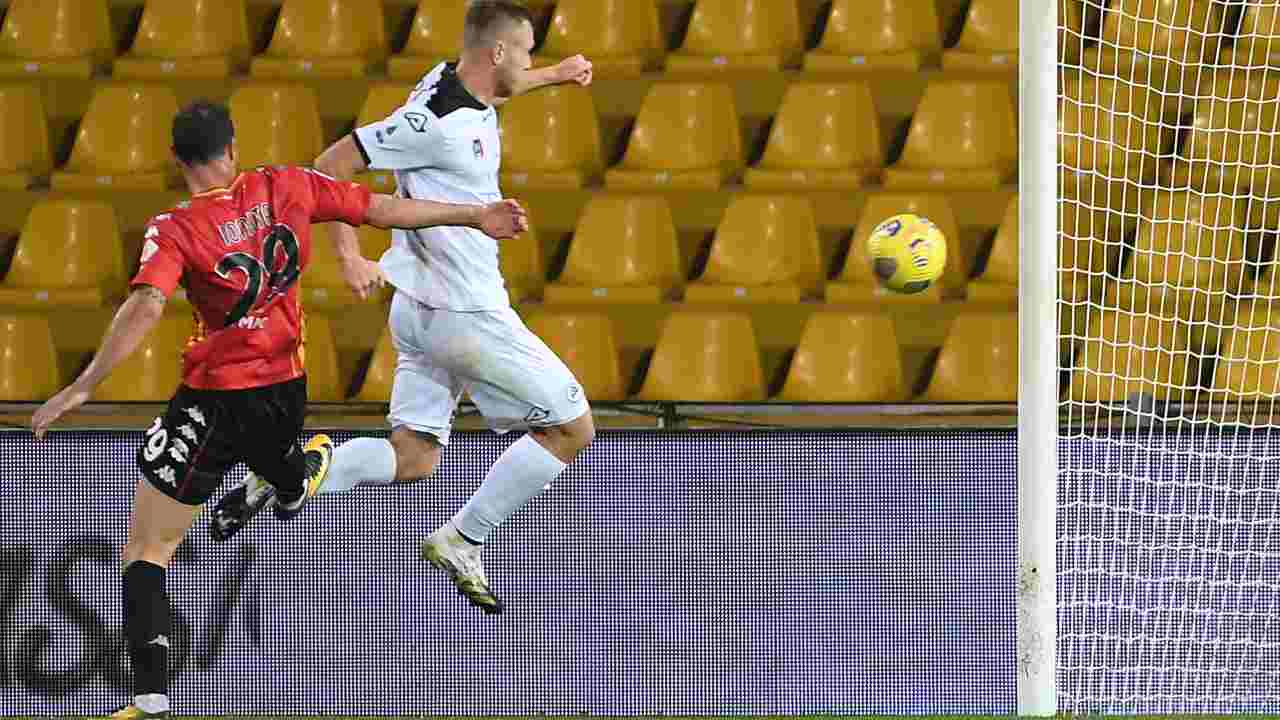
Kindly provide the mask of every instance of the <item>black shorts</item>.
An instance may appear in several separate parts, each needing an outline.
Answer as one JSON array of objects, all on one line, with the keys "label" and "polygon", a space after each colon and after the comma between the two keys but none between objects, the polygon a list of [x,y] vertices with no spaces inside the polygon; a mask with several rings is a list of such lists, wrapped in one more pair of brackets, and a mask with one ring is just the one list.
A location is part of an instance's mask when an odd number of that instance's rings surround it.
[{"label": "black shorts", "polygon": [[138,453],[138,463],[142,473],[155,488],[182,503],[195,506],[207,502],[220,484],[226,471],[238,462],[245,462],[250,469],[279,488],[302,487],[305,475],[305,465],[298,441],[303,425],[306,406],[306,377],[278,384],[242,390],[197,390],[182,385],[169,403],[164,415],[157,418],[146,432],[144,442]]}]

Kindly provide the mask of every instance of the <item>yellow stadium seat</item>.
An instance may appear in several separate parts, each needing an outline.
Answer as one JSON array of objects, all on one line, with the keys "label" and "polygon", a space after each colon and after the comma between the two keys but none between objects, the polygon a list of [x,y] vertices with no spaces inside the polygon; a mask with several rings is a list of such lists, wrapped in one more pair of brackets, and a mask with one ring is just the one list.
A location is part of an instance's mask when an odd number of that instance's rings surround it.
[{"label": "yellow stadium seat", "polygon": [[0,77],[78,78],[87,79],[110,61],[114,48],[106,0],[11,0],[0,31]]},{"label": "yellow stadium seat", "polygon": [[97,90],[80,125],[69,161],[63,169],[52,173],[52,188],[58,191],[80,191],[100,189],[129,190],[162,190],[178,184],[177,170],[171,157],[171,123],[178,110],[177,98],[171,90],[163,86],[121,85],[106,85]]},{"label": "yellow stadium seat", "polygon": [[158,80],[163,79],[215,79],[226,78],[246,66],[251,51],[244,0],[191,0],[184,2],[169,0],[147,0],[135,38],[129,52],[115,61],[112,75],[118,78]]},{"label": "yellow stadium seat", "polygon": [[1171,187],[1190,187],[1201,192],[1240,195],[1255,187],[1259,193],[1272,197],[1280,195],[1280,174],[1271,171],[1277,163],[1275,135],[1278,120],[1277,105],[1280,101],[1280,74],[1263,70],[1222,69],[1205,73],[1195,100],[1191,122],[1178,146],[1174,161],[1163,168]]},{"label": "yellow stadium seat", "polygon": [[46,319],[42,314],[1,314],[0,319],[0,402],[25,402],[46,400],[58,391],[60,382],[57,355],[53,344],[52,335]]},{"label": "yellow stadium seat", "polygon": [[19,191],[28,189],[38,180],[49,175],[52,164],[47,117],[40,92],[36,87],[23,85],[0,86],[0,190]]},{"label": "yellow stadium seat", "polygon": [[1018,294],[1019,264],[1019,212],[1018,198],[1015,194],[1009,203],[993,242],[983,274],[970,283],[967,288],[969,300],[1016,301]]},{"label": "yellow stadium seat", "polygon": [[1097,298],[1105,280],[1105,273],[1116,265],[1127,236],[1136,228],[1141,198],[1137,186],[1121,181],[1110,181],[1090,175],[1077,176],[1067,171],[1063,175],[1060,220],[1059,291],[1061,300],[1067,303],[1082,303]]},{"label": "yellow stadium seat", "polygon": [[307,380],[307,390],[308,400],[314,402],[342,402],[345,397],[338,365],[338,359],[331,324],[326,316],[314,313],[307,313],[304,318],[304,364]]},{"label": "yellow stadium seat", "polygon": [[765,385],[756,341],[750,317],[742,313],[682,311],[667,316],[637,399],[646,401],[691,402],[757,402],[765,399]]},{"label": "yellow stadium seat", "polygon": [[630,196],[598,194],[593,196],[583,210],[570,245],[564,268],[558,279],[544,288],[544,298],[547,303],[611,302],[616,303],[660,303],[682,279],[675,231],[668,204],[660,196]]},{"label": "yellow stadium seat", "polygon": [[729,86],[720,84],[657,83],[650,88],[642,104],[621,163],[606,172],[606,183],[612,190],[670,190],[717,189],[742,169],[742,143],[732,91]]},{"label": "yellow stadium seat", "polygon": [[1127,275],[1140,283],[1153,284],[1173,290],[1197,290],[1214,294],[1240,292],[1246,277],[1246,244],[1241,207],[1229,197],[1188,192],[1159,191],[1144,206]]},{"label": "yellow stadium seat", "polygon": [[528,231],[515,238],[504,240],[499,243],[500,255],[500,268],[511,302],[515,303],[540,298],[546,283],[543,256],[536,227],[531,223]]},{"label": "yellow stadium seat", "polygon": [[240,166],[246,168],[268,165],[297,165],[310,166],[323,149],[322,132],[316,97],[312,89],[294,85],[255,85],[243,85],[232,94],[229,104],[237,135],[236,142]]},{"label": "yellow stadium seat", "polygon": [[817,312],[809,317],[777,400],[795,402],[898,402],[905,399],[905,385],[893,320],[887,315],[876,313]]},{"label": "yellow stadium seat", "polygon": [[253,77],[273,80],[305,78],[343,79],[363,77],[373,64],[381,62],[388,54],[382,3],[363,0],[285,0],[270,44],[263,55],[254,58],[250,66],[250,73]]},{"label": "yellow stadium seat", "polygon": [[[379,83],[371,87],[355,123],[355,127],[362,127],[387,118],[405,103],[413,89],[413,85],[390,83]],[[369,171],[358,175],[353,179],[368,186],[377,193],[393,194],[397,187],[394,173],[387,171]]]},{"label": "yellow stadium seat", "polygon": [[380,403],[387,403],[390,399],[398,357],[389,332],[384,329],[375,346],[366,372],[360,388],[353,400],[357,402]]},{"label": "yellow stadium seat", "polygon": [[682,47],[666,58],[667,73],[714,72],[725,70],[780,70],[798,60],[803,48],[797,4],[792,0],[696,0]]},{"label": "yellow stadium seat", "polygon": [[665,49],[656,2],[652,0],[558,0],[544,42],[539,51],[539,60],[552,63],[576,54],[582,54],[592,61],[595,78],[609,78],[633,76],[658,67]]},{"label": "yellow stadium seat", "polygon": [[1215,57],[1220,44],[1226,44],[1222,35],[1224,14],[1227,5],[1221,0],[1111,0],[1103,14],[1101,40],[1104,46],[1137,51],[1143,55],[1194,65]]},{"label": "yellow stadium seat", "polygon": [[612,323],[607,315],[592,313],[558,313],[540,312],[530,319],[529,328],[544,341],[553,352],[565,362],[582,385],[588,398],[593,401],[614,402],[625,399],[626,391],[619,362],[619,356]]},{"label": "yellow stadium seat", "polygon": [[898,161],[885,171],[884,184],[889,189],[918,189],[929,188],[957,190],[994,188],[1012,179],[1017,157],[1016,123],[1007,85],[1002,83],[955,81],[936,81],[930,83],[912,120],[906,143]]},{"label": "yellow stadium seat", "polygon": [[[329,228],[317,225],[313,229],[312,258],[303,273],[300,285],[303,302],[306,307],[328,310],[339,308],[361,302],[347,287],[338,260],[333,250]],[[356,229],[362,255],[368,259],[377,260],[391,245],[391,231],[370,226],[363,226]],[[389,288],[375,296],[380,299],[387,297],[392,293]]]},{"label": "yellow stadium seat", "polygon": [[948,253],[948,266],[941,282],[923,292],[908,295],[889,291],[880,284],[872,270],[871,260],[866,251],[866,240],[877,225],[893,215],[908,212],[922,216],[934,222],[950,242],[954,243],[960,232],[952,206],[945,196],[921,194],[876,194],[868,197],[853,235],[844,267],[836,281],[828,283],[826,287],[826,300],[831,303],[890,302],[921,303],[939,302],[942,298],[942,285],[962,286],[968,270],[957,253]]},{"label": "yellow stadium seat", "polygon": [[1017,71],[1019,25],[1018,0],[973,0],[969,6],[961,34],[955,46],[943,53],[943,68],[947,70],[995,70],[1013,72]]},{"label": "yellow stadium seat", "polygon": [[717,229],[705,268],[700,278],[686,287],[685,300],[689,302],[799,302],[804,295],[820,294],[823,277],[816,227],[811,204],[806,198],[791,196],[737,195],[730,203]]},{"label": "yellow stadium seat", "polygon": [[1148,87],[1135,83],[1083,73],[1066,73],[1063,82],[1063,90],[1059,98],[1059,162],[1062,167],[1083,172],[1096,172],[1106,177],[1151,181],[1157,169],[1157,158],[1172,139],[1171,126],[1161,126],[1162,111],[1158,96]]},{"label": "yellow stadium seat", "polygon": [[860,72],[882,70],[919,71],[926,58],[940,51],[939,22],[934,0],[834,0],[824,34],[818,47],[805,55],[804,66],[805,71],[839,72]]},{"label": "yellow stadium seat", "polygon": [[190,315],[176,313],[164,315],[133,353],[117,367],[99,387],[91,399],[96,402],[164,402],[170,399],[182,380],[183,361],[182,356],[193,330],[193,319]]},{"label": "yellow stadium seat", "polygon": [[1226,58],[1229,64],[1240,67],[1262,67],[1267,66],[1280,68],[1280,6],[1268,0],[1246,0],[1243,4],[1239,27],[1230,58]]},{"label": "yellow stadium seat", "polygon": [[759,164],[745,172],[744,182],[749,188],[766,190],[855,189],[877,179],[883,169],[885,157],[877,114],[870,88],[865,82],[834,84],[796,82],[787,88]]},{"label": "yellow stadium seat", "polygon": [[1142,394],[1157,399],[1183,399],[1188,389],[1194,386],[1198,373],[1197,365],[1191,352],[1189,331],[1186,324],[1152,312],[1105,309],[1093,313],[1070,380],[1070,398],[1079,402],[1127,402],[1133,394]]},{"label": "yellow stadium seat", "polygon": [[460,56],[467,0],[421,0],[410,27],[408,39],[403,51],[388,60],[388,74],[393,81],[416,83],[436,65],[443,61],[455,60]]},{"label": "yellow stadium seat", "polygon": [[598,179],[603,170],[598,122],[590,91],[577,85],[563,85],[549,88],[513,99],[502,108],[500,122],[502,141],[502,164],[501,183],[504,188],[557,189],[577,189]]},{"label": "yellow stadium seat", "polygon": [[103,203],[58,200],[41,202],[31,209],[21,233],[9,271],[0,285],[0,306],[35,308],[55,306],[97,307],[120,297],[125,281],[123,252],[115,213],[111,206]]},{"label": "yellow stadium seat", "polygon": [[992,312],[988,313],[962,313],[956,317],[940,352],[928,386],[921,399],[930,402],[1007,403],[1018,401],[1018,317],[1016,312]]},{"label": "yellow stadium seat", "polygon": [[1071,65],[1078,64],[1086,41],[1084,16],[1085,12],[1084,0],[1059,0],[1058,40],[1059,56],[1061,61]]},{"label": "yellow stadium seat", "polygon": [[1217,359],[1212,386],[1215,397],[1225,402],[1274,401],[1280,394],[1280,312],[1268,303],[1249,303],[1242,305],[1240,312],[1222,337]]}]

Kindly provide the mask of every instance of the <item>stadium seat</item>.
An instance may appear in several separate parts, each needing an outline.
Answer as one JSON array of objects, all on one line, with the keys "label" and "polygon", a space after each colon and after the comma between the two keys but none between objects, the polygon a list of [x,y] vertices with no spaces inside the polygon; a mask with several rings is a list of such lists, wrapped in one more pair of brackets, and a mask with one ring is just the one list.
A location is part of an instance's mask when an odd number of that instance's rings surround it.
[{"label": "stadium seat", "polygon": [[[371,87],[355,123],[355,127],[362,127],[387,118],[405,103],[413,89],[413,85],[389,83],[379,83]],[[376,192],[390,194],[395,192],[397,186],[394,173],[389,171],[369,171],[358,175],[353,179],[368,186]]]},{"label": "stadium seat", "polygon": [[717,189],[742,169],[742,141],[732,91],[729,86],[720,84],[657,83],[651,87],[643,101],[621,163],[606,172],[606,185],[616,190],[669,190]]},{"label": "stadium seat", "polygon": [[0,77],[68,78],[88,79],[109,62],[114,50],[114,45],[106,0],[10,0],[0,32]]},{"label": "stadium seat", "polygon": [[251,51],[244,0],[191,0],[181,3],[170,0],[147,0],[136,35],[128,53],[114,61],[113,76],[125,79],[215,79],[226,78],[246,66]]},{"label": "stadium seat", "polygon": [[411,24],[407,41],[403,51],[388,60],[388,75],[392,81],[418,83],[434,66],[443,61],[455,60],[460,56],[467,0],[421,0]]},{"label": "stadium seat", "polygon": [[582,54],[592,61],[595,78],[611,78],[635,76],[658,67],[666,48],[661,32],[657,4],[654,0],[558,0],[543,43],[539,51],[538,62],[553,63],[576,54]]},{"label": "stadium seat", "polygon": [[834,0],[823,36],[818,47],[805,55],[804,66],[805,71],[835,72],[861,72],[883,70],[919,71],[926,58],[940,51],[939,22],[934,0]]},{"label": "stadium seat", "polygon": [[372,65],[385,60],[387,51],[382,3],[363,0],[285,0],[270,43],[264,54],[252,60],[249,73],[256,78],[277,80],[307,78],[344,79],[364,77]]},{"label": "stadium seat", "polygon": [[757,166],[746,170],[744,182],[749,188],[765,190],[852,190],[878,178],[885,162],[878,117],[869,85],[863,82],[832,84],[797,82],[788,86],[768,137],[764,152]]},{"label": "stadium seat", "polygon": [[[312,258],[304,271],[300,284],[304,307],[332,310],[361,302],[346,285],[337,256],[333,250],[329,228],[317,224],[313,229]],[[362,255],[376,261],[391,245],[391,231],[370,226],[363,226],[356,229]],[[375,296],[380,299],[388,297],[392,292],[388,287]]]},{"label": "stadium seat", "polygon": [[48,124],[43,101],[38,88],[28,85],[0,85],[0,190],[17,191],[26,190],[38,181],[48,176],[52,166]]},{"label": "stadium seat", "polygon": [[803,296],[820,294],[823,277],[816,225],[811,204],[807,198],[792,196],[743,195],[733,197],[716,231],[704,271],[700,277],[685,288],[685,300],[689,302],[800,302]]},{"label": "stadium seat", "polygon": [[0,402],[29,402],[46,400],[61,389],[57,355],[46,318],[41,314],[0,314]]},{"label": "stadium seat", "polygon": [[944,195],[908,194],[875,194],[868,197],[853,235],[844,267],[838,278],[826,285],[826,301],[832,303],[892,302],[919,303],[939,302],[942,298],[942,285],[962,286],[969,270],[955,253],[950,253],[947,270],[941,282],[923,292],[912,294],[895,293],[884,288],[873,273],[871,262],[866,250],[866,240],[877,225],[891,216],[906,212],[914,213],[932,220],[947,238],[953,241],[958,237],[959,230],[951,204]]},{"label": "stadium seat", "polygon": [[511,302],[516,303],[540,298],[546,281],[542,250],[539,241],[536,226],[531,222],[529,229],[518,237],[504,240],[499,243],[500,255],[500,268]]},{"label": "stadium seat", "polygon": [[592,196],[583,210],[570,245],[564,268],[558,279],[544,288],[544,300],[548,303],[657,303],[666,298],[682,279],[675,231],[668,204],[660,196],[630,196],[597,194]]},{"label": "stadium seat", "polygon": [[398,358],[398,354],[393,345],[389,331],[384,329],[375,346],[359,390],[352,399],[356,402],[389,403]]},{"label": "stadium seat", "polygon": [[1131,258],[1128,264],[1128,276],[1142,284],[1153,284],[1175,290],[1198,290],[1215,294],[1239,292],[1246,277],[1246,245],[1241,208],[1229,196],[1160,191],[1144,204]]},{"label": "stadium seat", "polygon": [[1280,396],[1280,313],[1271,302],[1242,304],[1240,312],[1224,333],[1218,351],[1212,386],[1213,393],[1218,400],[1228,402],[1241,402],[1261,400],[1271,401]]},{"label": "stadium seat", "polygon": [[1059,297],[1064,304],[1083,304],[1098,298],[1109,271],[1116,269],[1126,237],[1136,228],[1140,200],[1137,187],[1121,181],[1109,181],[1090,175],[1078,176],[1068,172],[1063,175],[1060,218]]},{"label": "stadium seat", "polygon": [[578,189],[597,180],[603,171],[599,126],[590,91],[577,85],[563,85],[549,88],[512,99],[501,109],[502,163],[501,183],[504,188],[526,188],[538,190]]},{"label": "stadium seat", "polygon": [[91,399],[96,402],[167,402],[181,383],[183,366],[182,354],[193,333],[193,316],[179,313],[165,314],[147,336],[143,338],[136,350],[116,368],[99,387]]},{"label": "stadium seat", "polygon": [[658,402],[757,402],[765,399],[765,387],[759,353],[750,317],[742,313],[681,311],[669,315],[664,324],[637,399]]},{"label": "stadium seat", "polygon": [[1267,67],[1280,68],[1280,5],[1267,1],[1254,0],[1243,4],[1239,26],[1230,56],[1225,58],[1227,64],[1243,67]]},{"label": "stadium seat", "polygon": [[1252,188],[1270,197],[1280,196],[1280,174],[1271,170],[1277,163],[1275,134],[1278,120],[1277,105],[1280,101],[1280,77],[1275,72],[1221,69],[1205,73],[1195,99],[1191,122],[1178,146],[1172,163],[1162,166],[1171,187],[1189,187],[1206,193],[1245,194]]},{"label": "stadium seat", "polygon": [[1136,51],[1143,55],[1194,65],[1216,57],[1219,45],[1226,42],[1222,34],[1226,3],[1221,0],[1110,0],[1103,14],[1101,40],[1103,46]]},{"label": "stadium seat", "polygon": [[930,402],[1007,403],[1017,402],[1018,380],[1018,317],[1016,312],[993,312],[989,313],[962,313],[956,317],[939,354],[928,386],[921,399]]},{"label": "stadium seat", "polygon": [[799,61],[803,48],[797,4],[794,0],[696,0],[682,46],[666,58],[666,73],[701,73],[728,70],[755,70],[778,71]]},{"label": "stadium seat", "polygon": [[1060,0],[1058,6],[1059,11],[1058,30],[1058,44],[1060,60],[1065,63],[1071,65],[1078,64],[1086,41],[1084,17],[1085,13],[1084,0]]},{"label": "stadium seat", "polygon": [[1063,90],[1059,98],[1059,162],[1063,168],[1084,172],[1097,172],[1105,177],[1149,181],[1154,179],[1157,168],[1157,158],[1172,140],[1171,126],[1161,126],[1162,110],[1158,96],[1149,87],[1112,78],[1098,77],[1085,73],[1066,73],[1063,80]]},{"label": "stadium seat", "polygon": [[1076,367],[1070,378],[1070,398],[1079,402],[1127,402],[1131,395],[1140,393],[1156,399],[1182,399],[1190,384],[1195,385],[1198,371],[1191,352],[1187,325],[1152,312],[1103,309],[1093,313],[1086,336],[1077,356]]},{"label": "stadium seat", "polygon": [[1008,86],[1001,82],[944,81],[930,82],[912,120],[905,146],[898,161],[885,171],[884,184],[888,189],[923,189],[970,190],[994,188],[1012,179],[1017,155],[1016,123]]},{"label": "stadium seat", "polygon": [[1018,298],[1019,261],[1019,211],[1018,198],[1016,194],[1010,201],[996,234],[982,275],[968,284],[967,289],[968,300],[1014,301]]},{"label": "stadium seat", "polygon": [[590,401],[615,402],[625,399],[626,389],[622,376],[612,323],[607,315],[590,313],[561,313],[539,312],[530,319],[529,326],[572,371],[582,385]]},{"label": "stadium seat", "polygon": [[171,123],[178,110],[177,98],[171,90],[162,86],[128,85],[105,85],[95,92],[79,128],[69,161],[63,169],[53,173],[51,183],[55,191],[82,191],[100,189],[127,190],[161,190],[178,185],[179,179],[171,154]]},{"label": "stadium seat", "polygon": [[877,313],[816,312],[808,318],[781,391],[776,400],[794,402],[898,402],[904,399],[904,379],[893,321],[888,315]]},{"label": "stadium seat", "polygon": [[945,51],[942,58],[944,70],[997,70],[1007,72],[1017,72],[1019,23],[1018,0],[972,0],[968,9],[961,34],[955,46]]},{"label": "stadium seat", "polygon": [[126,281],[122,246],[115,213],[111,206],[103,203],[65,200],[49,200],[35,205],[28,215],[18,241],[9,271],[0,285],[0,307],[48,308],[52,306],[97,307],[111,303],[122,294]]},{"label": "stadium seat", "polygon": [[312,402],[342,402],[345,397],[345,389],[342,383],[332,328],[329,320],[326,316],[315,313],[307,313],[304,318],[304,366],[306,371],[308,400]]},{"label": "stadium seat", "polygon": [[229,104],[237,134],[237,148],[240,166],[246,168],[269,165],[297,165],[310,166],[323,149],[322,132],[316,97],[312,89],[294,85],[254,85],[243,85],[232,94]]}]

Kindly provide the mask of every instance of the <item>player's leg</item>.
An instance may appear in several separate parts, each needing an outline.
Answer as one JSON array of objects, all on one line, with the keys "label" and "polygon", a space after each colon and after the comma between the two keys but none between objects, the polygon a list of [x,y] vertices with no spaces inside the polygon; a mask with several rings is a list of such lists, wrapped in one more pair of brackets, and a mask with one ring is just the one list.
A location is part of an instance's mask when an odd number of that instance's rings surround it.
[{"label": "player's leg", "polygon": [[571,460],[594,439],[594,427],[583,391],[571,372],[545,344],[524,326],[512,310],[499,313],[466,313],[475,347],[484,349],[469,370],[471,398],[496,430],[529,427],[532,431],[510,445],[488,471],[479,488],[453,518],[422,544],[423,557],[449,572],[461,591],[476,605],[488,613],[501,612],[502,604],[491,591],[481,560],[481,548],[491,533],[560,475]]}]

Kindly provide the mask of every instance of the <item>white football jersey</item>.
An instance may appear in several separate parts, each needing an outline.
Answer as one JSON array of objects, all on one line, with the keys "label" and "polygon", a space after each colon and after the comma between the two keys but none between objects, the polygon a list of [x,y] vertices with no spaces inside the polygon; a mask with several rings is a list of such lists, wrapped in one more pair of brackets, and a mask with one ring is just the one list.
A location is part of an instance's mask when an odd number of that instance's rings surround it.
[{"label": "white football jersey", "polygon": [[[353,135],[370,169],[394,171],[400,196],[442,202],[474,204],[501,200],[498,178],[501,152],[496,109],[472,97],[458,77],[453,63],[442,63],[429,72],[411,93],[408,101],[388,118],[356,129]],[[394,230],[392,246],[379,262],[393,286],[428,307],[457,311],[490,311],[509,307],[509,299],[499,267],[498,242],[478,230],[464,227],[437,227],[410,231]]]}]

